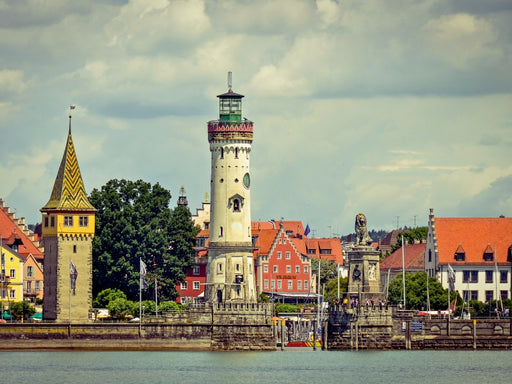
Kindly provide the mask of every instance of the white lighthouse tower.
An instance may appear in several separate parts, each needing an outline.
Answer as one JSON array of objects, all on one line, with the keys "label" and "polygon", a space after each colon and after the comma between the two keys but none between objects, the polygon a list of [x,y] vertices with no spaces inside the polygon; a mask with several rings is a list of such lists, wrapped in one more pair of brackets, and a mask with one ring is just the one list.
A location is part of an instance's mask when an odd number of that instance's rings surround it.
[{"label": "white lighthouse tower", "polygon": [[208,256],[207,279],[205,298],[211,302],[257,302],[256,294],[251,229],[250,190],[250,155],[253,138],[253,123],[242,117],[242,95],[232,91],[231,72],[228,72],[228,92],[217,96],[219,100],[219,120],[208,121],[208,137],[211,155],[211,210],[210,233]]}]

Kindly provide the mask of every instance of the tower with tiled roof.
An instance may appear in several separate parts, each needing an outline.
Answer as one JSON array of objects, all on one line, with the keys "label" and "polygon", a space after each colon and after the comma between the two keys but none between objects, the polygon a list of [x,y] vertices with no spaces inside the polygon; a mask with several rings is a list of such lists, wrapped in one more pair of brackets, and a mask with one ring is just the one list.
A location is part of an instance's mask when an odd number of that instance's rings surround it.
[{"label": "tower with tiled roof", "polygon": [[76,155],[71,133],[71,113],[69,119],[69,131],[63,157],[55,181],[51,196],[47,204],[41,209],[42,215],[42,232],[45,250],[43,319],[61,322],[84,322],[89,321],[92,308],[92,242],[95,231],[95,209],[88,200],[84,186]]},{"label": "tower with tiled roof", "polygon": [[228,92],[217,96],[219,100],[219,119],[208,122],[208,137],[211,155],[211,210],[210,237],[205,298],[211,302],[257,302],[257,297],[255,283],[251,229],[250,194],[250,155],[253,138],[253,122],[242,118],[242,101],[243,95],[233,92],[231,88],[231,71],[228,75]]}]

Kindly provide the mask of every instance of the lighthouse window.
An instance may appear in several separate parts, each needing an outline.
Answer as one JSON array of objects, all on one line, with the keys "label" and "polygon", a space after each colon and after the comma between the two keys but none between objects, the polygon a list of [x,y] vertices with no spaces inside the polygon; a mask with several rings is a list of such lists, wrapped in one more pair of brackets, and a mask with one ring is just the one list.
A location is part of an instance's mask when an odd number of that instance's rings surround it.
[{"label": "lighthouse window", "polygon": [[233,208],[234,212],[240,212],[240,203],[238,199],[234,199],[233,202]]},{"label": "lighthouse window", "polygon": [[221,148],[221,159],[225,158],[224,157],[224,150],[225,149]]},{"label": "lighthouse window", "polygon": [[235,158],[238,158],[238,148],[235,148]]},{"label": "lighthouse window", "polygon": [[220,230],[220,235],[218,236],[222,237],[223,235],[223,228],[221,225]]}]

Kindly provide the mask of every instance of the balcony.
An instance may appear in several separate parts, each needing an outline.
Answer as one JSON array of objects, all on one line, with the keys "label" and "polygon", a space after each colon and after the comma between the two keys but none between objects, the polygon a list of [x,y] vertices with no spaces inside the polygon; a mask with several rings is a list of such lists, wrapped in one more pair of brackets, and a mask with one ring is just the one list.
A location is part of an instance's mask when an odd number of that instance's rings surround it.
[{"label": "balcony", "polygon": [[220,139],[222,140],[231,139],[247,139],[252,140],[253,136],[253,122],[248,120],[243,121],[234,123],[232,122],[226,122],[218,120],[208,121],[208,133],[209,141]]}]

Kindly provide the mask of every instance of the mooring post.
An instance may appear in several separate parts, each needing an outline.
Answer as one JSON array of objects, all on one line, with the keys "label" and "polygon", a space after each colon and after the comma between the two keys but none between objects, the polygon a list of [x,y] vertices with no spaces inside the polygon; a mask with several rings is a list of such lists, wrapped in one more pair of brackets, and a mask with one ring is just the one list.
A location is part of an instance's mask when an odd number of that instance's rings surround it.
[{"label": "mooring post", "polygon": [[281,350],[284,350],[285,338],[285,321],[283,320],[281,320]]},{"label": "mooring post", "polygon": [[476,322],[477,324],[476,320],[473,320],[473,349],[476,350],[477,348],[477,339]]},{"label": "mooring post", "polygon": [[313,320],[313,350],[317,351],[316,350],[316,346],[317,330],[317,321],[315,320]]}]

